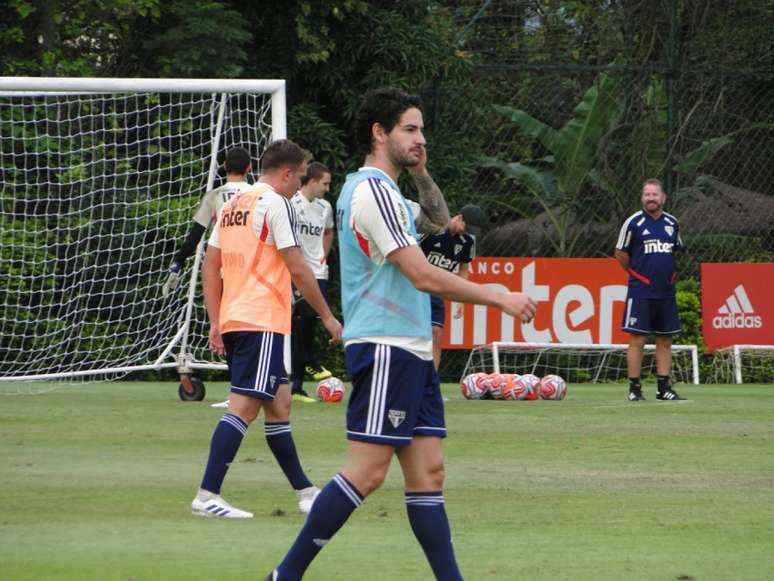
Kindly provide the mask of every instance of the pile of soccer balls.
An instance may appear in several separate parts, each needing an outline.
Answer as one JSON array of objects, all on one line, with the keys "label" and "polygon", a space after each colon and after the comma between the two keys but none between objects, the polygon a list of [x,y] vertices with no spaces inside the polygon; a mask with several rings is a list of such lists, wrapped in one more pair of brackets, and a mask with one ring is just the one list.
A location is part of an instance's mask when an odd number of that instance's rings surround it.
[{"label": "pile of soccer balls", "polygon": [[461,382],[460,386],[463,397],[470,400],[490,399],[503,400],[535,400],[539,399],[552,400],[561,400],[565,398],[567,393],[567,384],[559,375],[546,375],[542,379],[532,374],[519,375],[515,374],[475,373],[465,377]]},{"label": "pile of soccer balls", "polygon": [[319,382],[316,389],[317,400],[328,403],[340,402],[343,398],[345,391],[344,385],[342,381],[336,377],[330,377]]}]

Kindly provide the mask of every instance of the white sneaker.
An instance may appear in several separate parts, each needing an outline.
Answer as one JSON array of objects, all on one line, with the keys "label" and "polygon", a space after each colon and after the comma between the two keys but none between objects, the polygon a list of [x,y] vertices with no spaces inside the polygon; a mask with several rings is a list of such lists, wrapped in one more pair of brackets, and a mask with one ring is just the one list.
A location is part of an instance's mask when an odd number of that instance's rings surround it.
[{"label": "white sneaker", "polygon": [[250,512],[243,511],[234,507],[228,503],[221,497],[212,493],[204,491],[200,491],[191,503],[192,514],[197,516],[226,518],[239,519],[253,518],[254,514]]},{"label": "white sneaker", "polygon": [[211,404],[210,408],[211,407],[214,408],[218,408],[225,409],[229,408],[229,401],[227,398],[225,401],[217,403]]},{"label": "white sneaker", "polygon": [[308,514],[310,511],[315,500],[320,493],[320,489],[315,486],[313,486],[299,490],[297,492],[299,499],[299,511],[303,514]]}]

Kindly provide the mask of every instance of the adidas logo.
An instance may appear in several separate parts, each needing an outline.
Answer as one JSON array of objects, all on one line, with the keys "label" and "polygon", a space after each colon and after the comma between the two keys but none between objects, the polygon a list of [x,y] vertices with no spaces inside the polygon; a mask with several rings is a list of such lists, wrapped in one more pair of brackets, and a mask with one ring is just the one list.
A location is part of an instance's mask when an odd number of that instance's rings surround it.
[{"label": "adidas logo", "polygon": [[644,229],[646,230],[643,230],[642,234],[645,235],[649,235],[650,233],[648,229]]},{"label": "adidas logo", "polygon": [[718,314],[712,320],[713,327],[717,329],[754,329],[761,328],[763,324],[762,317],[755,315],[755,311],[743,286],[744,285],[740,285],[735,288],[733,293],[727,298],[724,304],[719,307]]},{"label": "adidas logo", "polygon": [[435,248],[439,248],[441,247],[441,243],[440,242],[436,242],[433,247]]}]

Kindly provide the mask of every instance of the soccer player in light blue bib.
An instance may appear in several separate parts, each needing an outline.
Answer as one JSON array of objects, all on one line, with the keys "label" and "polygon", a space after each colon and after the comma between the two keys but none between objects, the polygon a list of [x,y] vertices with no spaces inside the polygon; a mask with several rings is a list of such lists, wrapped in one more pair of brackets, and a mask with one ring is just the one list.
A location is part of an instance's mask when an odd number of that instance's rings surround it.
[{"label": "soccer player in light blue bib", "polygon": [[[462,579],[454,554],[442,490],[444,471],[441,442],[446,433],[439,381],[433,364],[429,292],[456,301],[494,306],[526,322],[533,319],[537,304],[523,293],[499,293],[430,265],[417,244],[417,225],[432,221],[443,230],[449,218],[441,193],[424,170],[426,159],[423,117],[420,99],[392,87],[367,92],[356,117],[356,143],[366,158],[363,168],[348,176],[337,203],[346,365],[354,386],[347,409],[348,454],[343,467],[317,496],[306,523],[285,558],[266,579],[280,581],[301,579],[316,554],[325,546],[358,506],[383,483],[394,454],[398,457],[404,477],[406,510],[413,531],[424,551],[436,578],[451,581]],[[422,215],[416,216],[396,185],[403,168],[410,170],[418,187]],[[341,578],[352,575],[342,570]]]}]

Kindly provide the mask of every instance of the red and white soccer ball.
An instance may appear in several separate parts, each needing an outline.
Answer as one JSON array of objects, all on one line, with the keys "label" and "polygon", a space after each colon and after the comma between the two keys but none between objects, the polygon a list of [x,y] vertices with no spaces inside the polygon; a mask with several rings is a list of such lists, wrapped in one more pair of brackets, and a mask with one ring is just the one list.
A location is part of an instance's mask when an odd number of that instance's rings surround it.
[{"label": "red and white soccer ball", "polygon": [[523,382],[527,390],[527,394],[524,399],[531,401],[539,399],[539,394],[540,378],[533,374],[526,374],[521,376]]},{"label": "red and white soccer ball", "polygon": [[317,398],[319,401],[332,403],[333,402],[340,402],[343,398],[345,391],[344,385],[342,381],[335,377],[330,377],[319,382],[316,389]]},{"label": "red and white soccer ball", "polygon": [[495,373],[491,373],[486,376],[485,382],[487,386],[489,396],[493,399],[502,399],[502,388],[506,385],[507,379],[503,374]]},{"label": "red and white soccer ball", "polygon": [[529,391],[528,384],[523,381],[521,376],[517,374],[504,374],[505,381],[502,390],[502,395],[501,399],[506,400],[521,400],[525,399]]},{"label": "red and white soccer ball", "polygon": [[557,375],[547,375],[542,378],[539,385],[540,397],[546,400],[561,400],[566,397],[567,387],[565,380]]},{"label": "red and white soccer ball", "polygon": [[483,373],[475,373],[464,377],[460,385],[461,393],[465,399],[474,400],[483,399],[489,390],[489,374]]}]

